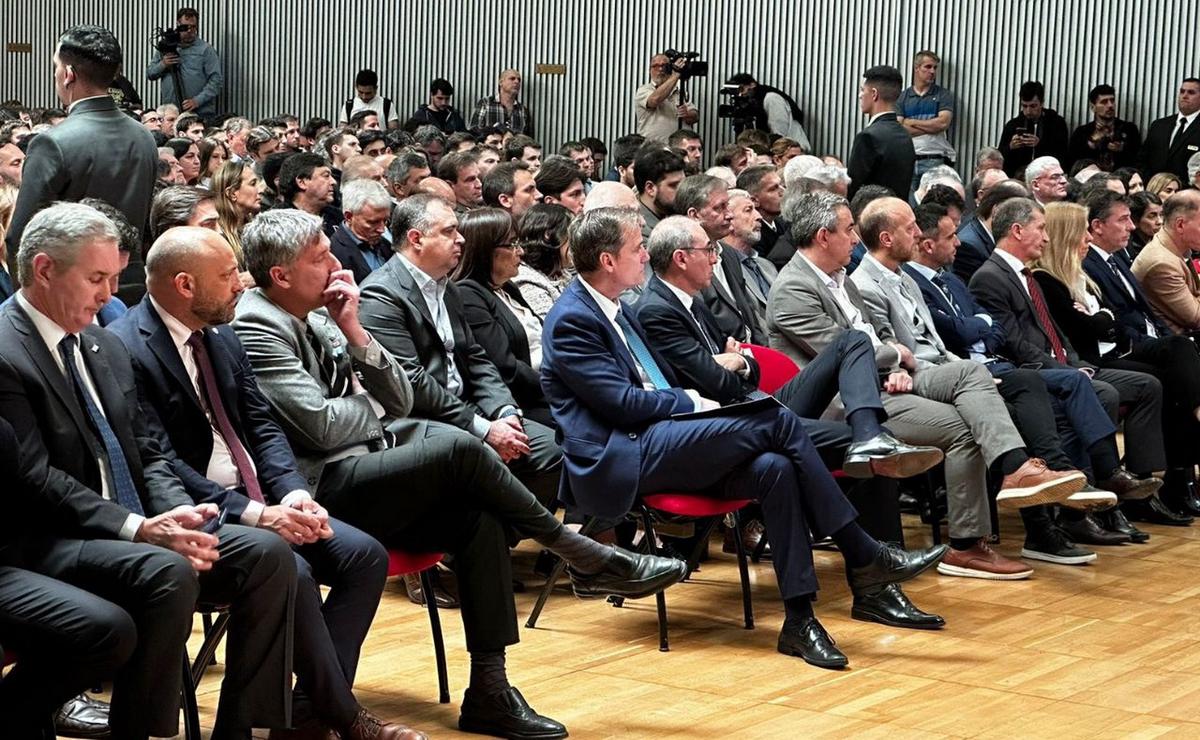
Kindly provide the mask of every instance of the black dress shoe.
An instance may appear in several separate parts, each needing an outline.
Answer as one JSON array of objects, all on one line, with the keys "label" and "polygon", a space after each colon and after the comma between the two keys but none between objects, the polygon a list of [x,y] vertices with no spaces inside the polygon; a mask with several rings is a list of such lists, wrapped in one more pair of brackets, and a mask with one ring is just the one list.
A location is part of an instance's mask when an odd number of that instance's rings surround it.
[{"label": "black dress shoe", "polygon": [[1190,526],[1194,520],[1192,516],[1176,512],[1163,502],[1157,494],[1141,502],[1133,502],[1125,505],[1127,515],[1131,520],[1170,526]]},{"label": "black dress shoe", "polygon": [[1066,535],[1070,541],[1081,544],[1105,546],[1119,545],[1130,541],[1130,537],[1126,534],[1104,529],[1095,518],[1090,515],[1085,515],[1078,519],[1060,519],[1059,527]]},{"label": "black dress shoe", "polygon": [[899,583],[910,579],[939,563],[948,550],[948,545],[939,545],[923,550],[906,551],[894,545],[883,544],[872,563],[858,568],[847,568],[847,580],[853,593],[863,593],[875,587],[893,583]]},{"label": "black dress shoe", "polygon": [[945,620],[940,616],[924,612],[915,606],[904,593],[898,584],[889,584],[879,589],[854,595],[851,616],[856,619],[880,623],[895,627],[922,629],[939,629],[945,626]]},{"label": "black dress shoe", "polygon": [[110,738],[109,722],[109,703],[90,698],[85,692],[67,702],[55,713],[54,720],[55,731],[58,736],[89,739],[98,738]]},{"label": "black dress shoe", "polygon": [[602,571],[592,574],[581,574],[572,569],[568,569],[575,594],[581,598],[593,598],[612,595],[633,599],[651,596],[684,579],[687,574],[687,564],[679,559],[634,553],[620,548],[613,548],[613,556]]},{"label": "black dress shoe", "polygon": [[[410,573],[403,576],[404,583],[409,600],[413,603],[422,606],[426,604],[424,591],[419,574],[415,573]],[[440,609],[452,609],[459,608],[458,600],[442,588],[436,579],[434,582],[434,596],[436,605]]]},{"label": "black dress shoe", "polygon": [[1166,505],[1173,511],[1192,517],[1200,516],[1200,495],[1197,495],[1195,484],[1191,485],[1173,485],[1160,491],[1159,496]]},{"label": "black dress shoe", "polygon": [[1120,501],[1146,499],[1159,490],[1163,483],[1162,479],[1152,476],[1139,478],[1121,466],[1116,470],[1110,478],[1097,483],[1096,487],[1116,494]]},{"label": "black dress shoe", "polygon": [[868,478],[876,475],[892,478],[907,478],[929,470],[941,462],[945,456],[941,450],[933,447],[909,445],[898,440],[885,431],[870,439],[852,444],[848,447],[842,469],[848,476],[856,478]]},{"label": "black dress shoe", "polygon": [[568,733],[564,725],[533,710],[514,686],[494,694],[484,695],[470,688],[466,689],[458,723],[459,729],[466,732],[496,736],[518,740],[548,740],[567,737]]},{"label": "black dress shoe", "polygon": [[815,617],[806,617],[802,622],[793,626],[786,619],[780,634],[777,648],[780,653],[800,657],[808,663],[817,667],[831,669],[842,669],[848,666],[848,659],[837,647],[833,639]]},{"label": "black dress shoe", "polygon": [[1140,544],[1147,542],[1150,538],[1149,534],[1138,529],[1130,522],[1119,506],[1108,511],[1095,514],[1096,518],[1106,530],[1120,533],[1128,536],[1131,542]]}]

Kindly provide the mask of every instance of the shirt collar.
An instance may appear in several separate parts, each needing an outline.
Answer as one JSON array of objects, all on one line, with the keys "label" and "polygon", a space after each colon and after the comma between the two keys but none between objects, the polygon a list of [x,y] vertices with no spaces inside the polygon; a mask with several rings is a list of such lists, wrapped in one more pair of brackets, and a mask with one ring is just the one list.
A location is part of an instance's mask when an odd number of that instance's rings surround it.
[{"label": "shirt collar", "polygon": [[999,255],[1002,260],[1013,270],[1019,275],[1023,276],[1023,271],[1027,268],[1021,260],[1004,250],[998,248],[993,252]]},{"label": "shirt collar", "polygon": [[23,290],[16,292],[16,298],[19,304],[30,318],[36,330],[51,352],[57,357],[58,345],[67,334],[65,330],[35,307],[26,297]]},{"label": "shirt collar", "polygon": [[919,274],[931,281],[941,272],[915,261],[911,261],[906,263]]},{"label": "shirt collar", "polygon": [[844,285],[846,277],[846,271],[843,267],[831,274],[825,272],[814,264],[800,249],[796,252],[801,258],[823,282],[826,286],[835,289],[841,289]]},{"label": "shirt collar", "polygon": [[1176,126],[1178,125],[1178,121],[1180,117],[1186,119],[1187,123],[1185,128],[1190,127],[1200,113],[1200,110],[1198,110],[1189,115],[1183,115],[1182,113],[1178,113],[1176,119]]},{"label": "shirt collar", "polygon": [[1106,263],[1110,261],[1112,255],[1093,243],[1088,243],[1091,250],[1103,259]]},{"label": "shirt collar", "polygon": [[900,275],[877,260],[873,255],[868,252],[863,258],[863,262],[870,262],[880,271],[885,282],[893,286],[900,281]]},{"label": "shirt collar", "polygon": [[150,302],[152,307],[162,320],[170,334],[177,350],[181,352],[193,333],[188,327],[162,307],[151,295],[147,294],[147,298]]},{"label": "shirt collar", "polygon": [[399,259],[416,281],[419,288],[423,291],[429,290],[431,287],[439,292],[443,292],[448,281],[448,277],[437,281],[414,264],[403,254],[398,252]]},{"label": "shirt collar", "polygon": [[599,306],[602,312],[610,322],[615,322],[617,314],[620,312],[620,305],[602,294],[589,284],[587,280],[580,276],[579,281],[596,302]]},{"label": "shirt collar", "polygon": [[94,99],[98,98],[102,98],[111,97],[106,93],[97,95],[82,98],[71,103],[67,110],[68,114],[80,103],[85,101]]},{"label": "shirt collar", "polygon": [[690,312],[692,307],[693,297],[678,287],[665,280],[662,280],[663,284],[667,286],[671,291],[680,301],[686,310]]},{"label": "shirt collar", "polygon": [[894,114],[896,112],[893,110],[888,110],[876,113],[869,117],[867,124],[868,126],[875,122],[879,118],[884,115],[890,114]]}]

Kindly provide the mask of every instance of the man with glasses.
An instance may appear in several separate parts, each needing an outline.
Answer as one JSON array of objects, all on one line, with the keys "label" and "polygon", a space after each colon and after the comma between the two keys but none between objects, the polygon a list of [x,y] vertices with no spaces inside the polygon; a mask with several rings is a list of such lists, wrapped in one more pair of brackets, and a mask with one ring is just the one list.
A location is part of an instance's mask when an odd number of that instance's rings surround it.
[{"label": "man with glasses", "polygon": [[680,122],[689,126],[695,124],[698,119],[698,111],[694,106],[682,100],[678,84],[680,80],[680,71],[687,62],[682,58],[677,58],[673,65],[665,54],[657,54],[650,61],[650,81],[639,86],[634,96],[636,123],[636,132],[649,140],[666,142],[673,132],[681,128]]},{"label": "man with glasses", "polygon": [[1036,201],[1041,205],[1065,200],[1067,193],[1067,178],[1060,163],[1053,157],[1045,156],[1034,159],[1027,167],[1025,173],[1026,183]]},{"label": "man with glasses", "polygon": [[193,112],[206,120],[216,115],[216,100],[221,91],[223,79],[221,63],[216,52],[209,44],[198,37],[199,13],[195,8],[186,7],[178,10],[176,17],[180,39],[178,50],[169,54],[156,53],[147,69],[147,78],[151,81],[162,80],[161,99],[178,105],[182,112]]}]

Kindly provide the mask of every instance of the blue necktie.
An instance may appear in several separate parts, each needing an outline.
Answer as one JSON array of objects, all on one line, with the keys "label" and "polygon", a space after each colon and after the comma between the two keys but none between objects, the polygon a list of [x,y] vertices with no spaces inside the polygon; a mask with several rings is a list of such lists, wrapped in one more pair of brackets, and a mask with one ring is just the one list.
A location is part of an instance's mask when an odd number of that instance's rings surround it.
[{"label": "blue necktie", "polygon": [[934,275],[931,281],[942,293],[946,298],[956,316],[961,316],[963,312],[957,302],[947,282],[942,274],[939,273]]},{"label": "blue necktie", "polygon": [[742,264],[751,275],[764,298],[769,297],[770,285],[760,267],[757,263],[755,257],[749,255],[742,257]]},{"label": "blue necktie", "polygon": [[58,345],[62,360],[75,389],[77,396],[85,408],[95,430],[103,443],[111,474],[116,501],[133,513],[143,515],[144,511],[118,439],[83,381],[76,363],[75,353],[77,338],[73,335],[67,334]]},{"label": "blue necktie", "polygon": [[670,389],[671,385],[667,380],[640,336],[624,316],[622,311],[618,311],[616,321],[623,331],[628,346],[634,357],[641,366],[651,384],[658,390]]}]

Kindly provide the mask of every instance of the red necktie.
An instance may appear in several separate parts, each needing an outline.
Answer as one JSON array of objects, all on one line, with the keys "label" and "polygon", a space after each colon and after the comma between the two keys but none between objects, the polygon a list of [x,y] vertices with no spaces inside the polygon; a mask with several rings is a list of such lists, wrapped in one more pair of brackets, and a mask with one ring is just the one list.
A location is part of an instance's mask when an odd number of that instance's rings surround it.
[{"label": "red necktie", "polygon": [[193,355],[201,381],[203,393],[217,425],[217,429],[227,446],[247,494],[254,501],[265,503],[257,477],[246,450],[236,433],[227,414],[216,383],[214,371],[205,346],[202,332],[198,331],[192,334],[186,343],[193,349]]},{"label": "red necktie", "polygon": [[1054,358],[1061,364],[1066,364],[1066,356],[1064,348],[1052,321],[1042,293],[1028,268],[1024,268],[1022,272],[1037,316],[1042,329],[1049,339]]}]

